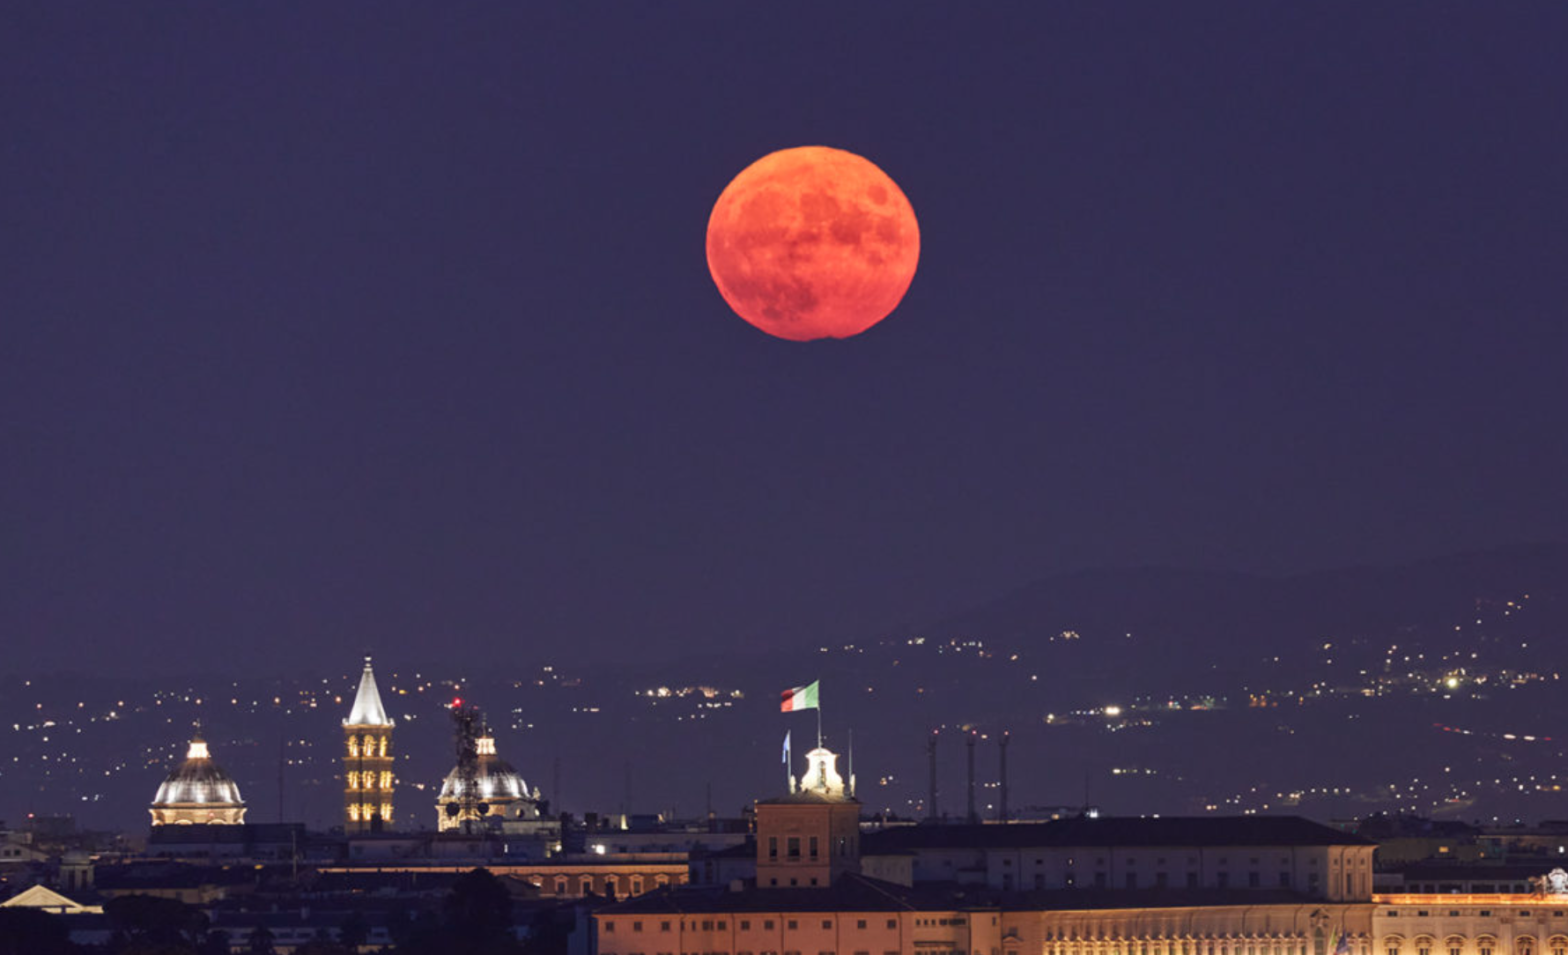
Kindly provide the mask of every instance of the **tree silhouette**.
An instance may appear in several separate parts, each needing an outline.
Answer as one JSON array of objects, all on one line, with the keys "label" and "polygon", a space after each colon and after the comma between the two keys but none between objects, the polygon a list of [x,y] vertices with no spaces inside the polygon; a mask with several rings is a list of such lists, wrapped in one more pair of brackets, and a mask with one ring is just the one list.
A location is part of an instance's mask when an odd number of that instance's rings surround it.
[{"label": "tree silhouette", "polygon": [[104,905],[104,912],[116,934],[125,941],[125,947],[121,951],[128,953],[148,953],[164,951],[194,953],[209,924],[207,916],[198,908],[176,900],[143,895],[129,895],[110,899]]},{"label": "tree silhouette", "polygon": [[274,944],[276,935],[264,924],[258,924],[250,934],[247,947],[248,955],[274,955],[275,951]]},{"label": "tree silhouette", "polygon": [[355,951],[367,942],[370,934],[370,927],[362,912],[356,910],[349,914],[340,927],[339,932],[339,940],[343,946],[351,951]]},{"label": "tree silhouette", "polygon": [[70,942],[67,927],[62,919],[44,912],[22,908],[0,909],[0,955],[65,955],[78,952],[77,946]]},{"label": "tree silhouette", "polygon": [[230,955],[231,947],[231,937],[229,933],[221,929],[208,930],[203,942],[198,949],[199,955]]},{"label": "tree silhouette", "polygon": [[400,955],[448,955],[459,952],[465,955],[519,955],[522,949],[512,932],[512,900],[505,886],[487,870],[480,868],[459,876],[443,901],[439,925],[428,919],[406,923],[397,927],[399,938],[396,950]]},{"label": "tree silhouette", "polygon": [[484,954],[517,952],[519,947],[512,932],[512,899],[504,884],[486,869],[478,868],[462,875],[455,882],[444,903],[445,925],[448,936],[464,951]]}]

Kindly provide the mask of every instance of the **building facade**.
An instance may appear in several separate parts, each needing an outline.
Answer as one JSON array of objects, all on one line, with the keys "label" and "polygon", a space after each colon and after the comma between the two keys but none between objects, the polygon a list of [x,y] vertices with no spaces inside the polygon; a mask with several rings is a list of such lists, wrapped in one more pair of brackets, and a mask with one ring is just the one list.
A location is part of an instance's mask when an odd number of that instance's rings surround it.
[{"label": "building facade", "polygon": [[592,946],[599,955],[1237,955],[1502,955],[1496,952],[1377,951],[1372,898],[1372,842],[1303,820],[1285,817],[1210,819],[1076,819],[1029,825],[929,825],[858,834],[858,805],[832,772],[833,756],[824,750],[810,753],[811,769],[788,796],[757,803],[756,879],[651,893],[595,913]]},{"label": "building facade", "polygon": [[1568,874],[1559,868],[1533,879],[1533,892],[1428,893],[1382,894],[1376,896],[1373,920],[1376,943],[1373,955],[1568,955]]}]

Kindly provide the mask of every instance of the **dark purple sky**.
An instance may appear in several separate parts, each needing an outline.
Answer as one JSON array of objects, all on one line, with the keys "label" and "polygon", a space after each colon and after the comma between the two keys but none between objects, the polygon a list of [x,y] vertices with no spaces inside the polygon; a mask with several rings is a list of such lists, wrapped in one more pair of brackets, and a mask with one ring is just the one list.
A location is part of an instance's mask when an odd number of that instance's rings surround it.
[{"label": "dark purple sky", "polygon": [[[0,629],[8,668],[346,670],[363,647],[398,656],[508,658],[538,649],[641,656],[851,632],[953,608],[1059,569],[1148,562],[1275,572],[1568,536],[1568,63],[1568,4],[1396,3],[765,4],[11,4],[0,16]],[[901,309],[859,339],[801,345],[768,338],[730,313],[708,278],[702,242],[710,206],[732,175],[769,150],[826,144],[865,154],[900,182],[922,222],[922,266]]]}]

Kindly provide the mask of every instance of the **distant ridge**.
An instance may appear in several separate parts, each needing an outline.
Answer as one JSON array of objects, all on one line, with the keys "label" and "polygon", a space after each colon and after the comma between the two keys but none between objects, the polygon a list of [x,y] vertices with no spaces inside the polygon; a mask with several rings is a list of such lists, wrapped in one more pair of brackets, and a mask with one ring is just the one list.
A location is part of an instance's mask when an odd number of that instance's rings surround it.
[{"label": "distant ridge", "polygon": [[[1460,553],[1394,565],[1350,567],[1279,576],[1159,567],[1105,568],[1052,575],[989,602],[903,632],[947,639],[981,639],[1023,649],[1058,649],[1079,675],[1152,670],[1166,676],[1220,671],[1244,678],[1250,662],[1265,657],[1296,658],[1325,644],[1358,640],[1370,646],[1416,639],[1443,641],[1474,616],[1476,608],[1529,597],[1528,612],[1519,614],[1516,629],[1543,637],[1568,636],[1568,543],[1541,542]],[[1555,641],[1549,652],[1568,658],[1568,641]]]}]

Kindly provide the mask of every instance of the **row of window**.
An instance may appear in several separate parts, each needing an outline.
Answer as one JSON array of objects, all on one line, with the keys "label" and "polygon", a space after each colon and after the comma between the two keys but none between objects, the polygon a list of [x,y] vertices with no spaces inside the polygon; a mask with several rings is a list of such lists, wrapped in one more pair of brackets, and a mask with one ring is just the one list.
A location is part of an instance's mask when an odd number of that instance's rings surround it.
[{"label": "row of window", "polygon": [[[1139,859],[1135,856],[1121,858],[1121,864],[1125,866],[1137,865]],[[1368,858],[1360,857],[1352,864],[1362,868],[1368,867]],[[1293,861],[1288,857],[1281,857],[1278,861],[1282,867],[1289,867]],[[1107,861],[1106,857],[1095,857],[1095,866],[1105,867]],[[1167,857],[1157,857],[1153,863],[1158,866],[1167,866]],[[1190,866],[1199,866],[1198,857],[1188,857],[1186,863]],[[1318,859],[1310,856],[1307,861],[1308,867],[1318,867]],[[1260,858],[1252,857],[1248,859],[1248,865],[1257,866],[1261,864]],[[1216,862],[1221,866],[1229,865],[1229,859],[1221,856]],[[1005,867],[1013,866],[1012,858],[1004,858],[1001,863]],[[1046,864],[1043,858],[1034,858],[1034,866],[1042,866]],[[1076,861],[1074,857],[1067,857],[1066,866],[1074,866]],[[1338,866],[1338,860],[1333,860],[1334,865]]]},{"label": "row of window", "polygon": [[[693,919],[688,922],[682,921],[680,928],[687,931],[728,931],[727,919]],[[772,919],[759,920],[762,931],[772,931],[776,929],[777,920]],[[752,931],[754,919],[739,919],[738,924],[739,931]],[[672,932],[674,924],[671,920],[659,921],[658,932]],[[631,932],[640,934],[645,930],[643,921],[635,920],[631,922]],[[939,919],[942,925],[956,925],[965,924],[965,919],[961,918]],[[799,919],[784,920],[786,930],[799,930]],[[614,933],[616,928],[616,921],[608,919],[605,923],[605,932]],[[820,925],[821,929],[832,930],[833,919],[822,919]],[[868,919],[857,919],[856,929],[863,930],[868,929]],[[886,929],[897,929],[897,919],[891,918],[886,920]],[[921,924],[936,924],[938,919],[916,920]]]},{"label": "row of window", "polygon": [[[1413,952],[1417,955],[1431,955],[1436,947],[1436,940],[1430,937],[1417,937],[1409,948],[1405,947],[1404,940],[1396,936],[1385,938],[1384,946],[1387,955],[1408,955]],[[1466,941],[1462,936],[1448,936],[1442,944],[1448,955],[1465,955]],[[1483,936],[1475,940],[1475,952],[1479,955],[1493,955],[1498,940],[1490,936]],[[1533,955],[1534,947],[1533,939],[1521,938],[1515,940],[1514,948],[1518,955]],[[1568,939],[1559,937],[1551,940],[1549,950],[1552,955],[1568,955]]]},{"label": "row of window", "polygon": [[1498,893],[1529,894],[1534,891],[1534,887],[1527,883],[1446,882],[1448,883],[1411,883],[1403,887],[1400,891],[1413,894],[1443,894],[1452,893],[1481,894]]},{"label": "row of window", "polygon": [[[1165,940],[1101,943],[1097,942],[1048,944],[1044,946],[1044,955],[1308,955],[1309,946],[1306,940],[1265,940],[1258,941],[1203,940]],[[1324,938],[1315,938],[1310,948],[1312,955],[1330,955]],[[1352,955],[1365,951],[1360,945],[1351,944]]]},{"label": "row of window", "polygon": [[362,756],[366,758],[386,757],[388,753],[389,739],[384,737],[378,739],[367,734],[362,738],[350,736],[347,740],[347,752],[349,757],[358,759]]},{"label": "row of window", "polygon": [[346,773],[347,789],[354,790],[362,788],[369,790],[380,788],[384,790],[391,789],[393,784],[391,771],[383,771],[379,773],[371,771],[357,772],[351,771]]},{"label": "row of window", "polygon": [[[747,950],[736,951],[735,955],[781,955],[777,951],[767,951],[755,952]],[[935,950],[928,953],[923,952],[922,955],[966,955],[960,950],[951,951]],[[679,955],[729,955],[729,952],[719,951],[712,952],[683,952]],[[895,950],[881,952],[880,955],[901,955]],[[833,951],[821,951],[815,955],[838,955]],[[782,955],[803,955],[798,951],[785,951]],[[868,951],[855,951],[852,955],[873,955]],[[659,952],[653,955],[675,955],[675,953]],[[640,952],[632,952],[627,955],[647,955]]]},{"label": "row of window", "polygon": [[[802,838],[795,836],[790,836],[785,839],[784,849],[786,858],[790,860],[802,859]],[[833,853],[840,857],[847,857],[852,853],[848,838],[840,836],[833,840]],[[807,840],[805,847],[807,851],[805,857],[812,860],[820,859],[820,845],[818,836],[812,835]],[[777,860],[780,856],[780,841],[778,836],[768,836],[768,856],[770,860]]]},{"label": "row of window", "polygon": [[[1541,914],[1540,910],[1518,910],[1518,916],[1524,918],[1532,918]],[[1474,913],[1479,917],[1490,917],[1494,914],[1492,910],[1481,909]],[[1399,918],[1401,913],[1397,910],[1388,910],[1382,914],[1389,918]],[[1416,910],[1415,917],[1430,917],[1431,910]],[[1563,918],[1567,913],[1563,910],[1553,910],[1550,915],[1555,918]],[[1459,917],[1463,914],[1461,910],[1448,910],[1446,914],[1450,917]]]},{"label": "row of window", "polygon": [[[620,881],[618,876],[612,874],[602,877],[606,896],[617,896]],[[644,875],[633,875],[628,878],[630,895],[639,895],[643,893],[646,885]],[[570,877],[558,875],[554,877],[554,893],[558,896],[565,896],[569,892]],[[582,875],[577,878],[581,894],[586,895],[594,892],[595,877],[591,875]],[[656,887],[664,887],[669,885],[671,877],[663,873],[654,877]],[[536,877],[532,882],[542,887],[544,880]]]},{"label": "row of window", "polygon": [[[368,821],[377,818],[374,804],[351,804],[347,807],[349,820],[353,822]],[[380,808],[380,818],[387,821],[392,820],[393,808],[392,803],[383,803]]]},{"label": "row of window", "polygon": [[[1139,873],[1126,871],[1123,875],[1123,886],[1128,889],[1135,889],[1148,884],[1141,881]],[[1274,883],[1279,888],[1294,888],[1294,880],[1290,872],[1279,872]],[[1247,888],[1264,888],[1263,873],[1254,871],[1247,874]],[[1172,885],[1168,873],[1159,872],[1154,874],[1153,888],[1165,888]],[[1223,889],[1232,888],[1228,872],[1215,873],[1214,887]],[[1200,875],[1195,872],[1186,872],[1184,883],[1185,888],[1195,889],[1200,887]],[[1105,872],[1096,872],[1091,883],[1096,888],[1109,888],[1109,880]],[[1307,889],[1315,894],[1321,885],[1317,873],[1308,873]],[[1042,890],[1047,887],[1045,873],[1034,873],[1032,885],[1035,890]],[[1003,873],[1001,886],[1005,891],[1016,888],[1012,873]],[[1346,894],[1354,894],[1354,876],[1347,873],[1344,878],[1344,890]],[[1067,889],[1079,886],[1076,877],[1067,873],[1062,883]]]},{"label": "row of window", "polygon": [[[781,955],[777,951],[768,951],[754,952],[746,950],[742,950],[735,953],[735,955]],[[716,952],[683,952],[679,955],[729,955],[728,952],[718,951]],[[961,951],[933,951],[922,955],[966,955]],[[883,951],[880,955],[901,955],[897,950]],[[798,951],[785,951],[782,955],[803,955]],[[873,955],[868,951],[856,951],[852,955]],[[821,951],[816,955],[837,955],[832,951]],[[658,952],[653,955],[675,955],[675,953],[667,952]],[[627,955],[646,955],[646,953],[638,952],[632,952]]]}]

